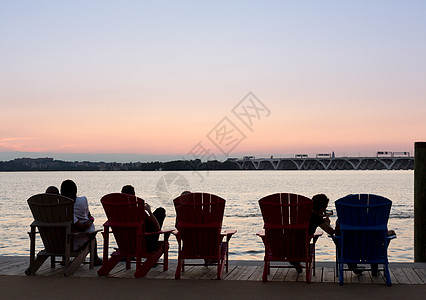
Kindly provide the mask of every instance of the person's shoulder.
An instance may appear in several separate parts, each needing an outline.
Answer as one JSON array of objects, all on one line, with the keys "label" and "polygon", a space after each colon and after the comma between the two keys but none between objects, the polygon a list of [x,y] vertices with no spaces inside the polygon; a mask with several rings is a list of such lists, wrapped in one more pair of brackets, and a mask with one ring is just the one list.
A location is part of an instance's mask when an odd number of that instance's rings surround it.
[{"label": "person's shoulder", "polygon": [[76,203],[77,201],[80,202],[85,202],[83,201],[87,202],[87,197],[83,196],[77,196],[76,199]]}]

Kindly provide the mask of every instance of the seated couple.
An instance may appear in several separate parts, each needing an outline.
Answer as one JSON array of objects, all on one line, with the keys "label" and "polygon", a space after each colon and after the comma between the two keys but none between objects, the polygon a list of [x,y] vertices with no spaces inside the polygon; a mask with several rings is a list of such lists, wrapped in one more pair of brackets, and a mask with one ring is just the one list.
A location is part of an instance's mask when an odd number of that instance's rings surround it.
[{"label": "seated couple", "polygon": [[[50,194],[54,194],[61,195],[70,199],[74,201],[74,210],[73,214],[74,218],[72,228],[73,232],[90,232],[95,231],[94,219],[89,210],[87,198],[84,196],[77,197],[77,187],[75,183],[71,180],[64,180],[61,185],[60,190],[54,186],[50,186],[46,189],[46,193]],[[73,250],[76,251],[86,246],[90,239],[90,237],[83,235],[78,235],[73,237]],[[103,264],[102,259],[99,258],[97,252],[96,239],[95,242],[95,253],[94,266],[99,266]]]}]

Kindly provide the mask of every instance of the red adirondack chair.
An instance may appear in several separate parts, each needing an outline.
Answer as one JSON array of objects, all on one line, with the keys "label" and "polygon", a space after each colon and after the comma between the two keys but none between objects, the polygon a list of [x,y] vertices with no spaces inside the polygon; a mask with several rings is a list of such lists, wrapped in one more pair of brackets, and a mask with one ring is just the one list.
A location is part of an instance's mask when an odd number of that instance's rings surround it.
[{"label": "red adirondack chair", "polygon": [[[175,279],[179,279],[184,269],[184,265],[204,265],[209,262],[217,263],[217,279],[222,279],[225,264],[228,272],[228,263],[229,241],[236,230],[229,230],[221,233],[222,223],[225,205],[225,200],[215,195],[204,193],[190,193],[179,197],[174,200],[174,204],[176,212],[176,225],[177,231],[174,232],[178,242],[178,263],[175,275]],[[185,263],[185,259],[205,259],[205,264]],[[222,240],[226,235],[226,241]]]},{"label": "red adirondack chair", "polygon": [[[98,275],[103,276],[107,275],[122,259],[126,259],[126,268],[130,269],[130,262],[132,258],[136,258],[136,269],[134,276],[137,278],[145,276],[149,271],[157,262],[160,257],[164,254],[163,263],[163,269],[165,272],[168,268],[168,251],[169,247],[168,238],[173,230],[148,233],[145,232],[145,217],[144,200],[132,195],[118,193],[114,193],[103,196],[101,200],[104,209],[108,219],[104,224],[104,229],[103,233],[104,241],[103,265],[98,271]],[[147,252],[146,247],[145,240],[148,235],[153,235],[156,234],[164,234],[164,241],[159,241],[157,249],[151,252]],[[118,249],[112,253],[108,260],[109,238],[109,234],[112,232],[117,243]],[[142,263],[143,257],[145,259]]]},{"label": "red adirondack chair", "polygon": [[[315,236],[308,235],[309,223],[313,204],[312,200],[301,195],[284,193],[277,193],[265,197],[259,200],[259,202],[264,222],[264,231],[257,234],[262,238],[265,245],[264,270],[262,279],[263,283],[267,281],[267,276],[270,272],[270,265],[271,261],[300,262],[305,263],[300,266],[306,269],[306,282],[310,283],[315,250],[315,243],[319,235]],[[274,267],[287,268],[291,268],[294,266],[284,265],[274,265]],[[310,243],[312,238],[312,245]]]}]

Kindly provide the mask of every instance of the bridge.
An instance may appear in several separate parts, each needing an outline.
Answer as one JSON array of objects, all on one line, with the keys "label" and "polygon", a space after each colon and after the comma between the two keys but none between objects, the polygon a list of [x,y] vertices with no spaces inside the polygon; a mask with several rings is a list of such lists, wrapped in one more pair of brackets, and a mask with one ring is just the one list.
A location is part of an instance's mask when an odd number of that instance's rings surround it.
[{"label": "bridge", "polygon": [[238,165],[240,169],[245,170],[414,170],[414,156],[398,157],[334,157],[330,156],[328,157],[318,156],[314,158],[311,158],[304,155],[297,155],[293,158],[263,158],[245,157],[242,159],[229,159]]}]

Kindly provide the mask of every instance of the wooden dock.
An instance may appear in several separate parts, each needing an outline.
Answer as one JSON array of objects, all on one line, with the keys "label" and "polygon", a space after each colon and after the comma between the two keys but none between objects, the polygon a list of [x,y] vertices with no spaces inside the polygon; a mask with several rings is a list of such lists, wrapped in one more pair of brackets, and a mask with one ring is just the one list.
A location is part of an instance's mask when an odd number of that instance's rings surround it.
[{"label": "wooden dock", "polygon": [[[426,263],[391,263],[390,268],[392,284],[422,285],[426,284]],[[263,270],[263,262],[259,261],[238,261],[234,262],[230,261],[229,271],[224,273],[223,280],[246,281],[261,281]],[[23,273],[29,264],[29,258],[23,257],[0,256],[0,276],[27,276]],[[315,274],[312,278],[312,282],[321,283],[338,283],[338,279],[334,263],[328,262],[317,262]],[[216,266],[211,266],[207,267],[201,266],[188,266],[182,274],[181,280],[189,279],[192,280],[216,280]],[[305,282],[305,272],[299,274],[292,268],[272,268],[268,280],[270,281],[293,282]],[[350,283],[361,284],[365,283],[374,284],[384,284],[384,279],[383,274],[376,277],[372,276],[370,272],[366,271],[361,275],[356,275],[349,271],[345,271],[345,283]],[[151,270],[145,278],[154,279],[173,280],[176,267],[176,262],[171,260],[168,271],[164,272],[161,264]],[[48,259],[45,264],[39,269],[36,276],[41,277],[63,277],[64,268],[60,266],[54,268],[50,268],[50,262]],[[111,271],[108,277],[113,278],[132,278],[135,271],[134,264],[131,269],[125,270],[125,262],[121,262]],[[72,277],[98,277],[97,272],[98,266],[90,271],[88,265],[82,265]]]}]

